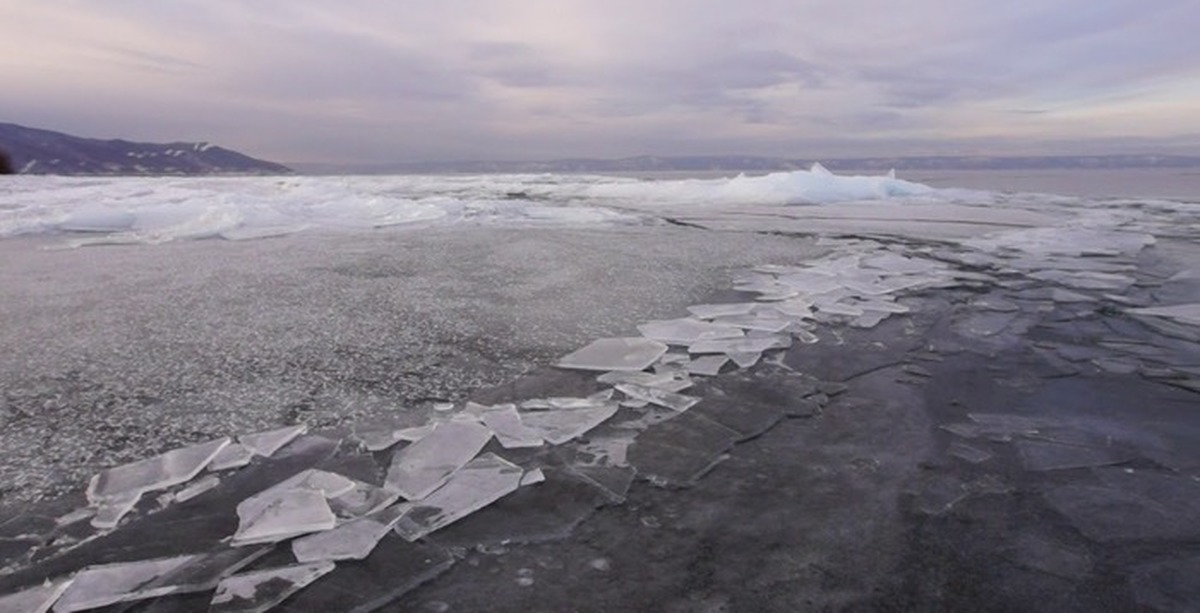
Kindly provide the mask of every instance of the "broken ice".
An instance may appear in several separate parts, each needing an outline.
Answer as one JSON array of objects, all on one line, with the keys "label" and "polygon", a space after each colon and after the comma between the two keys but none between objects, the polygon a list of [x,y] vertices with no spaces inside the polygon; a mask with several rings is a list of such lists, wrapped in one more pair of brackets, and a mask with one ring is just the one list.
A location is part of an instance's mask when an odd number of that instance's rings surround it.
[{"label": "broken ice", "polygon": [[245,573],[228,577],[219,583],[208,610],[212,613],[256,613],[266,611],[285,600],[293,594],[334,569],[336,565],[332,562],[319,562],[280,568],[269,569]]},{"label": "broken ice", "polygon": [[366,558],[385,535],[411,507],[411,503],[402,503],[341,524],[331,530],[302,537],[292,542],[292,551],[297,561],[302,563],[323,561],[352,560],[360,560]]},{"label": "broken ice", "polygon": [[299,436],[307,432],[307,425],[299,424],[268,431],[240,436],[238,439],[241,444],[253,451],[254,454],[265,457],[270,457],[281,448]]},{"label": "broken ice", "polygon": [[440,424],[429,434],[394,454],[386,479],[385,487],[400,492],[403,497],[409,500],[420,500],[444,484],[453,472],[465,464],[481,450],[492,437],[492,430],[476,422],[451,422]]},{"label": "broken ice", "polygon": [[396,525],[395,531],[408,541],[414,541],[454,522],[486,506],[517,489],[520,485],[524,472],[522,468],[494,454],[488,453],[480,456],[461,468],[440,488],[413,506]]},{"label": "broken ice", "polygon": [[660,389],[641,386],[634,384],[621,384],[616,386],[617,389],[631,398],[654,404],[682,412],[693,406],[701,400],[697,398]]},{"label": "broken ice", "polygon": [[614,415],[618,409],[618,404],[611,402],[601,402],[583,408],[567,409],[556,409],[526,412],[521,415],[521,420],[527,427],[536,431],[548,442],[555,445],[563,444],[585,433]]},{"label": "broken ice", "polygon": [[188,481],[197,475],[231,440],[227,437],[212,441],[178,449],[150,458],[103,471],[95,476],[90,483],[87,493],[89,501],[97,503],[105,499],[160,489]]},{"label": "broken ice", "polygon": [[734,338],[743,336],[743,332],[736,326],[706,322],[690,318],[682,318],[673,320],[652,321],[636,327],[646,338],[674,345],[687,345],[700,340],[709,339]]},{"label": "broken ice", "polygon": [[667,352],[668,346],[661,342],[645,338],[607,338],[598,340],[562,358],[557,365],[562,368],[607,371],[639,371],[647,368]]}]

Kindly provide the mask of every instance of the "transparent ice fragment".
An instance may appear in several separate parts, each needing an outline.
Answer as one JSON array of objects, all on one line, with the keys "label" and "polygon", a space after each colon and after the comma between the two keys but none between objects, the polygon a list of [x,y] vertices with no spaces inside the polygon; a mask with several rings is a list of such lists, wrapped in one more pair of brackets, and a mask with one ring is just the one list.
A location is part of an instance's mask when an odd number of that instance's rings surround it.
[{"label": "transparent ice fragment", "polygon": [[302,563],[325,561],[352,560],[361,560],[369,556],[379,542],[395,525],[411,507],[411,503],[402,503],[341,524],[331,530],[302,537],[292,542],[292,550],[296,560]]},{"label": "transparent ice fragment", "polygon": [[398,534],[409,541],[414,541],[469,515],[519,488],[524,472],[522,468],[494,454],[488,453],[479,456],[454,473],[445,485],[422,500],[413,504],[412,508],[401,518],[395,529]]},{"label": "transparent ice fragment", "polygon": [[448,422],[439,425],[429,434],[405,448],[395,453],[386,478],[385,487],[400,492],[403,497],[409,500],[420,500],[445,483],[452,473],[464,465],[479,453],[492,436],[492,431],[484,425],[472,422]]},{"label": "transparent ice fragment", "polygon": [[240,436],[238,440],[243,445],[250,449],[258,456],[269,457],[296,438],[306,433],[308,429],[306,423],[268,431]]},{"label": "transparent ice fragment", "polygon": [[238,443],[231,443],[225,447],[212,459],[207,468],[211,471],[221,471],[245,466],[249,464],[255,455],[254,451],[250,448]]},{"label": "transparent ice fragment", "polygon": [[176,591],[176,586],[163,584],[159,581],[189,564],[199,561],[204,555],[184,555],[175,557],[92,566],[79,571],[54,606],[54,611],[63,613],[86,610],[123,602],[129,602],[166,595]]},{"label": "transparent ice fragment", "polygon": [[385,507],[391,505],[400,497],[399,493],[367,483],[355,481],[353,489],[333,497],[327,496],[327,503],[337,516],[355,518],[374,513]]},{"label": "transparent ice fragment", "polygon": [[42,584],[11,594],[0,597],[0,612],[23,613],[47,613],[69,586],[72,579],[60,579],[54,582],[47,581]]},{"label": "transparent ice fragment", "polygon": [[607,338],[598,340],[564,357],[559,361],[558,366],[563,368],[606,371],[643,371],[669,350],[666,344],[646,338]]},{"label": "transparent ice fragment", "polygon": [[415,442],[423,438],[433,432],[437,425],[436,423],[429,424],[401,429],[394,432],[394,436],[400,441]]},{"label": "transparent ice fragment", "polygon": [[638,326],[638,331],[647,338],[675,345],[687,345],[696,341],[706,339],[733,338],[743,336],[742,331],[737,327],[716,323],[712,323],[690,318],[653,321]]},{"label": "transparent ice fragment", "polygon": [[878,311],[865,311],[851,322],[850,325],[861,328],[872,328],[878,325],[889,317],[890,313]]},{"label": "transparent ice fragment", "polygon": [[737,364],[739,368],[751,368],[759,362],[762,356],[762,354],[758,352],[732,352],[727,355],[728,357]]},{"label": "transparent ice fragment", "polygon": [[615,388],[633,399],[644,401],[680,412],[685,411],[700,401],[698,398],[660,389],[641,386],[633,384],[620,384]]},{"label": "transparent ice fragment", "polygon": [[1090,296],[1054,287],[1051,291],[1051,300],[1058,303],[1069,303],[1096,302],[1095,298]]},{"label": "transparent ice fragment", "polygon": [[247,500],[238,505],[239,527],[232,541],[232,545],[237,546],[280,541],[304,534],[331,529],[336,525],[336,518],[321,491],[306,489],[289,489],[264,499],[257,499],[250,505]]},{"label": "transparent ice fragment", "polygon": [[522,422],[521,417],[516,408],[511,406],[505,410],[491,411],[483,415],[483,422],[494,434],[501,445],[507,449],[537,447],[543,445],[544,441],[538,430],[528,427]]},{"label": "transparent ice fragment", "polygon": [[519,484],[522,487],[544,482],[546,479],[544,472],[541,468],[536,468],[532,470],[526,471],[521,478]]},{"label": "transparent ice fragment", "polygon": [[591,430],[614,415],[618,409],[618,403],[605,402],[588,407],[572,409],[556,409],[523,413],[520,418],[526,426],[538,432],[544,440],[554,445],[563,444]]},{"label": "transparent ice fragment", "polygon": [[89,501],[96,503],[105,499],[160,489],[188,481],[196,476],[231,440],[227,437],[212,441],[178,449],[147,459],[102,471],[91,480],[87,493]]},{"label": "transparent ice fragment", "polygon": [[[714,324],[749,330],[757,330],[775,333],[782,331],[791,324],[792,320],[776,316],[753,313],[755,314],[718,317],[713,320]],[[736,338],[731,335],[723,338]]]},{"label": "transparent ice fragment", "polygon": [[726,316],[745,315],[754,311],[759,305],[755,303],[729,303],[727,304],[705,304],[689,306],[687,310],[697,317],[703,319],[712,319],[717,317]]},{"label": "transparent ice fragment", "polygon": [[678,392],[690,387],[694,384],[690,379],[680,375],[677,371],[672,370],[664,372],[649,373],[643,372],[624,372],[616,371],[604,374],[596,379],[601,382],[612,385],[627,383]]},{"label": "transparent ice fragment", "polygon": [[142,494],[136,491],[105,499],[98,507],[95,515],[92,519],[91,524],[94,528],[105,530],[115,528],[123,517],[131,511],[138,503]]},{"label": "transparent ice fragment", "polygon": [[701,341],[688,347],[689,352],[695,354],[707,354],[722,353],[726,354],[739,353],[759,353],[784,346],[785,339],[773,336],[766,337]]},{"label": "transparent ice fragment", "polygon": [[401,434],[402,430],[392,429],[374,429],[354,432],[354,438],[362,445],[365,450],[372,452],[381,451],[390,448],[402,440]]},{"label": "transparent ice fragment", "polygon": [[220,478],[214,475],[210,475],[198,480],[175,494],[175,500],[178,502],[184,502],[200,495],[216,487],[220,484]]},{"label": "transparent ice fragment", "polygon": [[864,310],[858,306],[840,302],[821,302],[816,305],[819,312],[831,315],[842,315],[856,317],[863,315]]},{"label": "transparent ice fragment", "polygon": [[689,373],[704,376],[717,376],[720,372],[721,368],[730,360],[726,355],[709,355],[696,358],[690,361],[687,367]]},{"label": "transparent ice fragment", "polygon": [[218,586],[209,608],[210,613],[261,613],[269,610],[322,576],[334,570],[336,564],[326,561],[249,572],[231,576],[222,580]]}]

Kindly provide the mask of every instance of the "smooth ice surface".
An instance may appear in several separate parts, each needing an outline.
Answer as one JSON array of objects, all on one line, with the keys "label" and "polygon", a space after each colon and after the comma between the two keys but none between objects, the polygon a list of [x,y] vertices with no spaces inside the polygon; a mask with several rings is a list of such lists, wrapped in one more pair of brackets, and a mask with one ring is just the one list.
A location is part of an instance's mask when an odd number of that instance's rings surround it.
[{"label": "smooth ice surface", "polygon": [[617,403],[601,401],[585,407],[569,409],[555,409],[523,412],[521,416],[522,422],[528,427],[536,431],[548,442],[555,445],[563,444],[589,431],[613,416],[618,410]]},{"label": "smooth ice surface", "polygon": [[688,349],[691,354],[712,354],[723,353],[727,354],[740,353],[761,353],[768,350],[781,347],[783,340],[775,337],[751,338],[701,341],[691,345]]},{"label": "smooth ice surface", "polygon": [[0,597],[0,612],[7,613],[45,613],[60,597],[70,585],[71,579],[63,579],[33,587],[11,594]]},{"label": "smooth ice surface", "polygon": [[285,600],[290,596],[322,576],[332,571],[335,567],[334,562],[317,562],[286,567],[244,573],[225,578],[218,586],[210,605],[209,611],[213,613],[256,613],[266,611]]},{"label": "smooth ice surface", "polygon": [[239,436],[238,441],[259,456],[270,457],[281,448],[296,438],[306,433],[308,429],[306,424],[289,426],[269,431]]},{"label": "smooth ice surface", "polygon": [[141,492],[135,491],[104,499],[98,507],[95,515],[90,524],[97,529],[106,530],[116,527],[122,518],[132,510],[141,498]]},{"label": "smooth ice surface", "polygon": [[522,468],[494,454],[489,453],[482,455],[465,465],[448,480],[445,485],[419,502],[415,503],[396,526],[396,531],[407,540],[413,541],[463,518],[514,491],[520,486],[524,473]]},{"label": "smooth ice surface", "polygon": [[689,306],[687,310],[700,319],[712,319],[716,317],[726,316],[745,315],[754,311],[760,305],[752,303],[737,303],[705,304]]},{"label": "smooth ice surface", "polygon": [[178,449],[150,458],[103,471],[93,478],[87,491],[88,499],[95,502],[136,492],[140,493],[168,487],[188,481],[197,475],[231,440],[227,437],[212,441]]},{"label": "smooth ice surface", "polygon": [[175,495],[175,502],[184,502],[200,495],[216,487],[220,484],[220,478],[214,475],[209,475],[196,481],[185,488],[178,491]]},{"label": "smooth ice surface", "polygon": [[176,586],[159,584],[159,580],[184,567],[202,559],[203,555],[185,555],[176,557],[92,566],[79,572],[54,607],[55,612],[69,612],[86,610],[116,603],[134,601],[168,594],[175,591]]},{"label": "smooth ice surface", "polygon": [[640,371],[647,368],[667,352],[668,347],[665,343],[645,338],[608,338],[595,341],[585,347],[565,356],[557,363],[560,368],[605,371]]},{"label": "smooth ice surface", "polygon": [[323,561],[352,560],[360,560],[366,558],[374,549],[378,543],[411,507],[411,503],[402,503],[341,524],[331,530],[302,537],[292,541],[292,551],[297,561],[302,563]]},{"label": "smooth ice surface", "polygon": [[690,318],[679,318],[681,319],[653,321],[637,326],[638,330],[647,338],[675,345],[687,345],[700,340],[711,339],[734,338],[745,336],[741,330],[733,325],[727,325],[706,322]]},{"label": "smooth ice surface", "polygon": [[688,373],[704,376],[717,376],[722,368],[729,360],[728,356],[718,355],[708,355],[695,358],[688,363],[687,367]]},{"label": "smooth ice surface", "polygon": [[395,452],[386,478],[385,487],[400,492],[403,497],[409,500],[422,499],[444,484],[451,474],[476,456],[492,436],[492,431],[482,424],[471,422],[452,422],[438,425],[431,433],[407,447]]},{"label": "smooth ice surface", "polygon": [[638,372],[613,371],[597,377],[597,381],[612,385],[627,383],[678,392],[690,387],[694,384],[687,376],[672,370],[652,373]]}]

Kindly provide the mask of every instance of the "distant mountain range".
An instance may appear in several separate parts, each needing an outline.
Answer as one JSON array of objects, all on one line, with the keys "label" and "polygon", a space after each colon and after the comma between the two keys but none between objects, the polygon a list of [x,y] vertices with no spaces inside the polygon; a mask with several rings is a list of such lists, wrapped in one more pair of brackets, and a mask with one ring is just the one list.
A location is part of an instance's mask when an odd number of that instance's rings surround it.
[{"label": "distant mountain range", "polygon": [[1082,169],[1146,168],[1200,168],[1200,157],[1169,155],[1087,155],[1083,156],[944,156],[852,158],[833,159],[738,156],[642,156],[614,159],[575,158],[546,161],[464,161],[353,165],[293,164],[299,171],[317,174],[352,173],[382,174],[457,173],[564,173],[568,172],[627,173],[732,171],[765,172],[809,169],[815,161],[834,171],[930,170]]},{"label": "distant mountain range", "polygon": [[31,128],[9,123],[0,123],[0,149],[8,154],[17,173],[32,174],[95,175],[186,175],[209,174],[276,174],[293,172],[281,164],[262,160],[206,143],[186,143],[180,142],[163,144],[83,138],[53,131]]}]

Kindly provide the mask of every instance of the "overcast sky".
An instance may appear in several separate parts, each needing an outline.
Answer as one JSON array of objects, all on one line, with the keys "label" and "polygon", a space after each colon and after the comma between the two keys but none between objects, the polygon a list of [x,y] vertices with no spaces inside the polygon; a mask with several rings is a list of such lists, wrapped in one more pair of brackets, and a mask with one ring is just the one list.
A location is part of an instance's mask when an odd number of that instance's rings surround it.
[{"label": "overcast sky", "polygon": [[701,154],[739,154],[820,157],[973,153],[994,154],[1145,152],[1200,154],[1200,4],[1193,0],[589,0],[0,0],[0,120],[95,137],[158,141],[204,140],[283,162],[367,162]]}]

